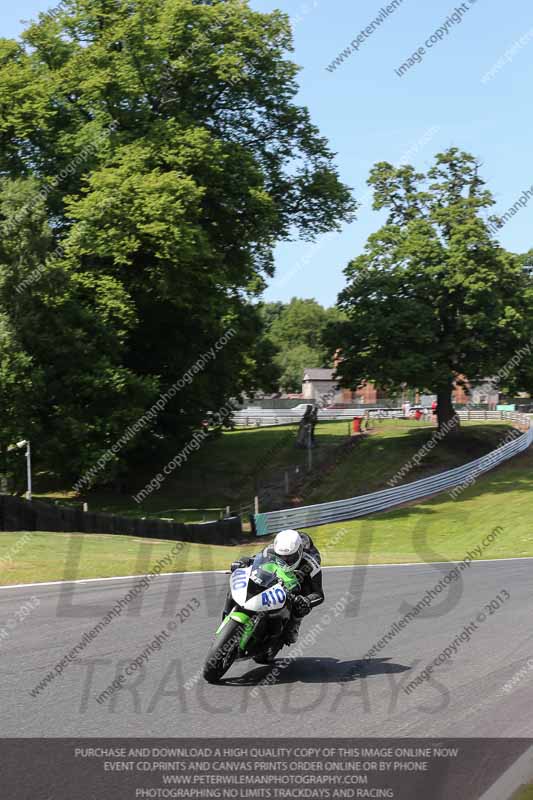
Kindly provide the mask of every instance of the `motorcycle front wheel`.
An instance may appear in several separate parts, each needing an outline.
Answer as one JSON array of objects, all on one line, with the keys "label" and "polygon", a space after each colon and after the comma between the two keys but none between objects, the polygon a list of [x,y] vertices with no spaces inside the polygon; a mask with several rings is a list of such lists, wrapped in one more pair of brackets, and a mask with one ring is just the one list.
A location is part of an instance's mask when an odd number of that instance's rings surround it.
[{"label": "motorcycle front wheel", "polygon": [[242,624],[232,619],[226,624],[221,632],[216,638],[214,644],[209,652],[204,666],[203,675],[206,681],[210,683],[216,683],[229,669],[237,657],[239,649],[239,644],[244,628]]}]

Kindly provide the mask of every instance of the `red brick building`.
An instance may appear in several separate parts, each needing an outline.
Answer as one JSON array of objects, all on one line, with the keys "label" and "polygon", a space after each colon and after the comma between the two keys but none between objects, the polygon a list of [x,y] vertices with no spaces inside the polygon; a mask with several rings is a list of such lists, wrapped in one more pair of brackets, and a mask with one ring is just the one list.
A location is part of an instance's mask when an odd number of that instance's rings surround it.
[{"label": "red brick building", "polygon": [[349,389],[342,389],[342,402],[346,403],[357,402],[364,404],[374,404],[388,399],[388,396],[386,392],[377,388],[372,382],[365,382],[354,391]]}]

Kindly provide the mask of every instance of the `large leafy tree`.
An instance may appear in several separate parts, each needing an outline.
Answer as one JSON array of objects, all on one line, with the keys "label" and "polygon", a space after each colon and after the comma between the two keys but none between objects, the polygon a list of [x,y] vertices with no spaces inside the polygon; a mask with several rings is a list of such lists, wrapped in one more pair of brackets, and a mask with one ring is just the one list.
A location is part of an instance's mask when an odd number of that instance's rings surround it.
[{"label": "large leafy tree", "polygon": [[44,14],[25,31],[20,41],[0,40],[0,175],[9,213],[3,211],[4,233],[12,250],[29,209],[40,210],[41,240],[22,253],[26,277],[38,264],[47,265],[42,278],[9,295],[8,290],[20,285],[20,267],[13,253],[2,253],[3,286],[0,309],[14,342],[2,368],[14,379],[38,378],[45,390],[26,395],[31,409],[12,409],[18,426],[40,438],[43,463],[55,452],[64,472],[75,473],[111,444],[123,421],[133,422],[135,415],[171,385],[230,328],[234,333],[226,345],[156,418],[149,436],[139,437],[137,455],[130,446],[130,462],[143,459],[149,448],[173,452],[210,410],[216,410],[241,392],[274,385],[273,348],[262,335],[264,324],[251,300],[260,294],[273,270],[272,246],[296,233],[306,239],[336,228],[354,212],[349,190],[339,180],[328,145],[311,121],[307,110],[295,104],[297,67],[287,58],[292,46],[288,18],[279,12],[260,14],[240,0],[135,0],[64,0],[53,14]]},{"label": "large leafy tree", "polygon": [[349,282],[339,298],[339,306],[348,316],[348,321],[334,327],[328,334],[331,349],[340,347],[342,360],[337,371],[344,385],[356,386],[363,380],[373,380],[385,387],[396,388],[404,383],[438,395],[438,424],[442,427],[455,416],[451,396],[454,382],[476,382],[497,374],[531,333],[531,295],[525,291],[526,278],[519,259],[505,251],[490,235],[488,210],[494,203],[479,174],[479,166],[473,156],[453,148],[436,156],[435,163],[424,175],[407,165],[397,168],[385,162],[375,165],[368,180],[374,191],[374,208],[387,210],[386,223],[369,238],[364,253],[353,260],[345,270]]},{"label": "large leafy tree", "polygon": [[134,311],[131,301],[118,282],[103,273],[69,271],[63,263],[57,249],[53,250],[53,235],[47,220],[45,205],[32,179],[0,182],[0,455],[2,468],[16,464],[17,453],[6,456],[10,444],[24,438],[30,438],[38,455],[37,464],[72,477],[93,461],[98,448],[113,442],[135,416],[141,414],[154,389],[150,378],[136,375],[122,363],[127,333],[134,323]]},{"label": "large leafy tree", "polygon": [[[526,392],[533,398],[533,337],[517,351],[512,363],[504,371],[501,382],[508,394],[512,395],[517,392]],[[533,248],[526,253],[517,256],[524,274],[524,301],[533,308]]]}]

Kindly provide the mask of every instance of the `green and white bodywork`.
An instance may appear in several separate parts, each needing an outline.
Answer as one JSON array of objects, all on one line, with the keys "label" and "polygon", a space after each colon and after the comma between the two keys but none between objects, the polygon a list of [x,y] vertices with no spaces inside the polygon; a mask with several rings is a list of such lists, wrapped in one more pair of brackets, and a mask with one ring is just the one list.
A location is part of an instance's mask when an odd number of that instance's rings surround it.
[{"label": "green and white bodywork", "polygon": [[[206,679],[214,682],[226,671],[236,658],[253,657],[266,648],[273,636],[272,629],[277,631],[278,639],[285,624],[291,616],[290,603],[291,593],[299,591],[299,577],[280,559],[276,555],[260,553],[250,566],[237,569],[230,575],[230,592],[235,605],[217,629],[214,642],[204,672]],[[265,617],[276,619],[275,625],[266,624]],[[215,662],[216,668],[210,666],[210,662]]]}]

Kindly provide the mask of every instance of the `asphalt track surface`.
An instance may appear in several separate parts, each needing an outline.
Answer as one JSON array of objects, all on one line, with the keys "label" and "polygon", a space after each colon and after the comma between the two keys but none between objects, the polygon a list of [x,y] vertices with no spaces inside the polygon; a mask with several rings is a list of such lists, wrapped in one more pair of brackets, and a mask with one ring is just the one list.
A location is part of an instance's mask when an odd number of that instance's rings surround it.
[{"label": "asphalt track surface", "polygon": [[[158,576],[144,595],[141,603],[110,623],[67,668],[34,697],[29,693],[80,639],[139,579],[132,579],[0,589],[0,630],[11,620],[9,636],[0,641],[1,735],[6,736],[68,737],[73,736],[256,736],[533,737],[533,670],[526,663],[533,655],[533,559],[474,563],[459,581],[433,601],[424,618],[418,617],[396,634],[379,653],[365,662],[364,655],[407,610],[405,603],[417,603],[454,565],[434,564],[326,569],[323,576],[327,601],[304,620],[300,640],[315,626],[316,636],[289,665],[280,670],[274,685],[259,686],[271,670],[247,660],[234,664],[221,685],[211,686],[198,678],[218,620],[229,577],[222,573]],[[102,705],[94,699],[174,618],[186,604],[197,606],[142,669]],[[497,595],[507,591],[511,597],[482,623],[451,660],[436,668],[431,678],[407,695],[403,690]],[[33,596],[39,605],[14,626],[13,619]],[[524,667],[526,672],[512,692],[506,693],[502,686]],[[346,609],[338,613],[349,593],[356,598]],[[284,648],[279,660],[292,651]],[[184,685],[195,679],[191,689]]]}]

